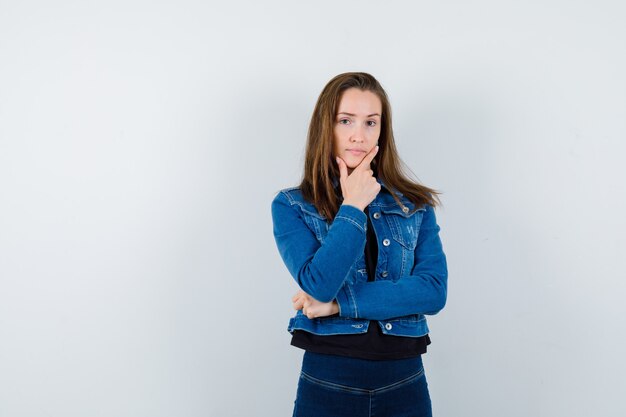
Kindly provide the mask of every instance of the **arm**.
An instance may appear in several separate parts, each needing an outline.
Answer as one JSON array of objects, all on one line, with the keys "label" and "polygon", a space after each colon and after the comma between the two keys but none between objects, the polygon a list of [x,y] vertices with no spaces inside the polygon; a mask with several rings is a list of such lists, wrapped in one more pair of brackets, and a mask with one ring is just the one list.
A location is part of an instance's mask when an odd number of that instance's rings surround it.
[{"label": "arm", "polygon": [[322,245],[317,239],[314,234],[307,226],[296,204],[291,205],[286,193],[280,192],[275,198],[272,203],[273,232],[279,252],[287,268],[301,289],[318,301],[329,302],[333,300],[342,286],[353,265],[360,257],[364,251],[366,236],[365,231],[367,218],[364,212],[351,205],[341,205]]},{"label": "arm", "polygon": [[382,320],[414,314],[435,314],[443,308],[446,302],[447,290],[447,266],[446,259],[439,236],[439,227],[436,222],[434,211],[431,206],[426,206],[415,249],[415,264],[410,274],[400,277],[396,282],[390,281],[359,282],[345,287],[337,294],[337,300],[341,316]]}]

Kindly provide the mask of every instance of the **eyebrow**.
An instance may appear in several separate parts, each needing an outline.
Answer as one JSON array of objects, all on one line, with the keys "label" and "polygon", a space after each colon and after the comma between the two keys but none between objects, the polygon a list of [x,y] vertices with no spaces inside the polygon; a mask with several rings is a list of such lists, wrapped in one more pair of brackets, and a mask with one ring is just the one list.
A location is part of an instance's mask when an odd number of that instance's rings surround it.
[{"label": "eyebrow", "polygon": [[[340,114],[344,114],[353,117],[357,116],[356,115],[351,113],[345,112],[339,112],[338,115]],[[366,117],[380,116],[380,114],[376,113],[372,113],[374,114],[367,115]]]}]

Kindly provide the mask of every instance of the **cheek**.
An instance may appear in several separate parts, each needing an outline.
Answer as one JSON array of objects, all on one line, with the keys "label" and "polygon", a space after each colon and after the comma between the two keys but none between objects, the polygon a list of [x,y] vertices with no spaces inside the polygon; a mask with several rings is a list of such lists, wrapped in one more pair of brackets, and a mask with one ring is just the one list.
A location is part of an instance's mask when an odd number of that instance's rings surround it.
[{"label": "cheek", "polygon": [[376,130],[375,128],[372,132],[371,138],[375,141],[376,141],[379,139],[381,131],[380,127],[378,126]]},{"label": "cheek", "polygon": [[334,130],[333,141],[333,149],[336,150],[340,149],[342,144],[344,143],[344,138],[342,134],[343,133],[338,130],[340,129],[336,129]]}]

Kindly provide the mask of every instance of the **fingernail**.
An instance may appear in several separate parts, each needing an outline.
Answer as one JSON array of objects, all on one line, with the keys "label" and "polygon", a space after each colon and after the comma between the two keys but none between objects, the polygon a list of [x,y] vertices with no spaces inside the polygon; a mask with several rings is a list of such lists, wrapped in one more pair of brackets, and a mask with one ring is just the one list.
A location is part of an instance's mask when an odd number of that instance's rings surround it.
[{"label": "fingernail", "polygon": [[336,157],[336,161],[338,165],[339,163],[339,157]]}]

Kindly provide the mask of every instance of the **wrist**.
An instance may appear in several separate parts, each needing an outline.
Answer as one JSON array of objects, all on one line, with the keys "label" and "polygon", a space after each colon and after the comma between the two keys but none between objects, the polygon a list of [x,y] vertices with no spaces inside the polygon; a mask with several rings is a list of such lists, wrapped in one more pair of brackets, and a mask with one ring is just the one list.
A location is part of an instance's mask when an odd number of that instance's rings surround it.
[{"label": "wrist", "polygon": [[354,207],[362,211],[364,211],[364,207],[360,207],[362,206],[352,201],[348,200],[344,200],[342,203],[342,205],[349,205]]}]

